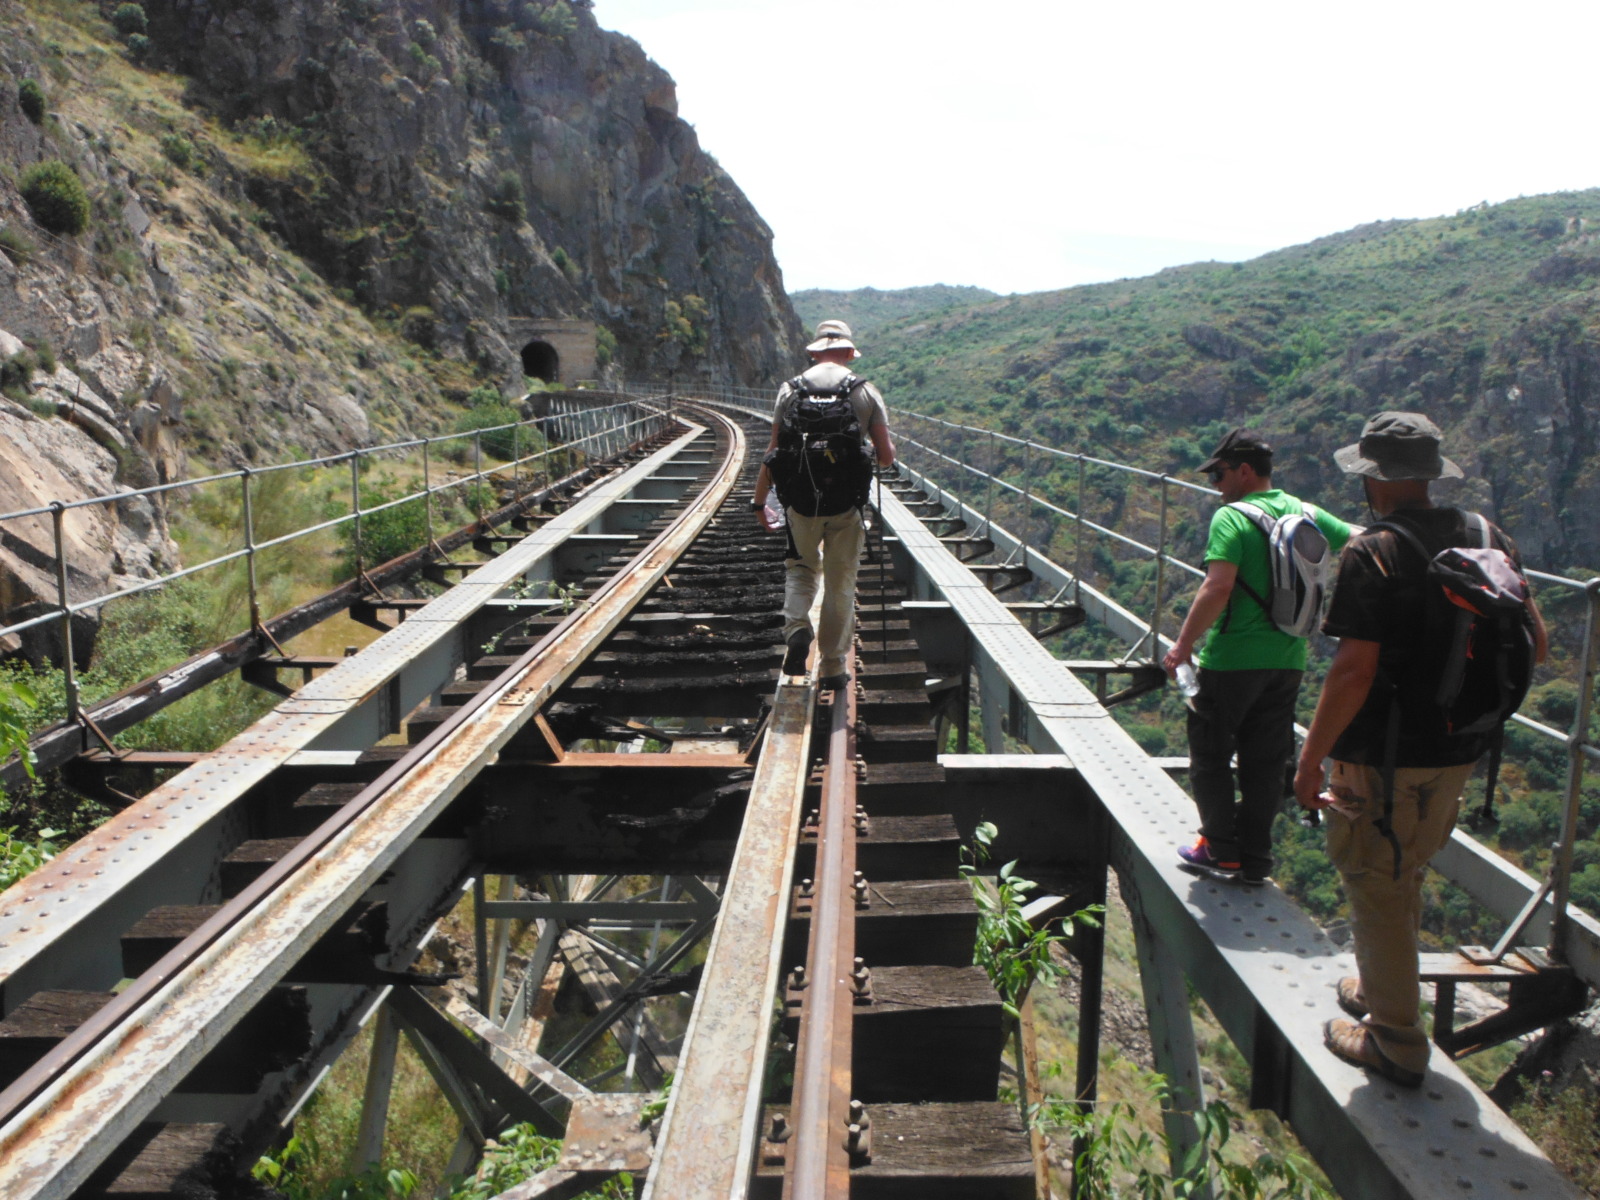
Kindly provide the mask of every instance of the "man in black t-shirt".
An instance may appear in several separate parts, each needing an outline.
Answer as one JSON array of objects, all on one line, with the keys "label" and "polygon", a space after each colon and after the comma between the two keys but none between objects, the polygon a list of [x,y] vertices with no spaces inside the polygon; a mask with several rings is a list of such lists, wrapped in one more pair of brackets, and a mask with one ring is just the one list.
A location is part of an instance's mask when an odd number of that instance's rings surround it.
[{"label": "man in black t-shirt", "polygon": [[[1324,631],[1340,640],[1298,762],[1295,797],[1307,809],[1330,808],[1326,842],[1349,902],[1358,975],[1337,982],[1338,1005],[1357,1020],[1336,1018],[1325,1025],[1325,1042],[1336,1055],[1405,1086],[1421,1086],[1431,1046],[1421,1024],[1418,967],[1421,886],[1426,864],[1451,836],[1463,789],[1491,734],[1451,735],[1438,732],[1431,714],[1393,703],[1397,683],[1442,670],[1444,663],[1423,661],[1427,559],[1392,529],[1372,528],[1350,540],[1343,553]],[[1460,509],[1433,506],[1428,481],[1463,473],[1440,453],[1438,427],[1421,414],[1385,412],[1368,421],[1358,444],[1339,449],[1334,459],[1344,472],[1361,476],[1369,506],[1380,520],[1404,526],[1431,554],[1450,546],[1477,544]],[[1397,715],[1390,832],[1380,828],[1386,805],[1383,775],[1392,713]],[[1529,598],[1537,661],[1544,657],[1547,637],[1537,609]],[[1516,560],[1517,550],[1507,535],[1490,525],[1491,542]],[[1324,793],[1321,763],[1332,756],[1331,784]]]}]

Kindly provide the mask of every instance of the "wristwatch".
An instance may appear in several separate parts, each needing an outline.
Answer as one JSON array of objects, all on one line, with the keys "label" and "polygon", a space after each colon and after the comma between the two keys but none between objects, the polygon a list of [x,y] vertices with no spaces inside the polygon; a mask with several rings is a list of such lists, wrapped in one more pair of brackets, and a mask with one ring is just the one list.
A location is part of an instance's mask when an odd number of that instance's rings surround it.
[{"label": "wristwatch", "polygon": [[750,506],[752,511],[761,511],[765,506],[763,501],[759,501],[752,498]]}]

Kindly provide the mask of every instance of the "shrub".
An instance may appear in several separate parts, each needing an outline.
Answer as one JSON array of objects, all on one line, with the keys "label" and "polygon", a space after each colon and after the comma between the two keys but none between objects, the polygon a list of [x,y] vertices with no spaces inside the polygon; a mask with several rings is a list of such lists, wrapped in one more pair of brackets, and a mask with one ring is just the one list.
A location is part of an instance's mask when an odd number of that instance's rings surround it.
[{"label": "shrub", "polygon": [[20,266],[30,261],[35,251],[35,245],[24,235],[12,228],[0,228],[0,251],[4,253]]},{"label": "shrub", "polygon": [[603,368],[609,365],[613,361],[618,345],[615,335],[603,326],[598,326],[596,333],[596,362],[598,367]]},{"label": "shrub", "polygon": [[113,13],[112,24],[125,38],[135,34],[143,35],[147,32],[148,24],[146,13],[142,5],[130,2],[120,4]]},{"label": "shrub", "polygon": [[130,59],[141,64],[148,56],[152,45],[150,39],[143,34],[135,33],[128,36],[126,43]]},{"label": "shrub", "polygon": [[88,194],[76,173],[62,161],[51,159],[36,164],[23,173],[20,190],[34,217],[44,228],[54,233],[76,236],[88,227],[91,209]]},{"label": "shrub", "polygon": [[471,390],[466,397],[466,403],[469,408],[476,408],[488,405],[504,406],[506,402],[499,389],[490,385],[484,385]]},{"label": "shrub", "polygon": [[[361,558],[366,567],[382,563],[420,547],[427,539],[427,516],[424,498],[418,498],[361,518]],[[347,574],[354,574],[356,555],[354,522],[348,522],[339,527],[344,544],[343,565]],[[363,509],[398,499],[404,492],[398,488],[378,487],[363,490],[362,503]]]},{"label": "shrub", "polygon": [[501,173],[485,207],[490,213],[517,221],[522,220],[526,214],[526,207],[523,186],[519,176],[515,172],[508,170]]},{"label": "shrub", "polygon": [[37,359],[30,350],[25,349],[8,358],[0,359],[0,391],[18,398],[25,397],[33,374],[38,365]]},{"label": "shrub", "polygon": [[18,89],[18,103],[23,112],[36,125],[42,122],[45,109],[45,99],[43,91],[38,82],[32,79],[24,79]]},{"label": "shrub", "polygon": [[195,149],[193,143],[180,134],[174,133],[161,137],[160,147],[166,158],[179,168],[187,170],[192,166],[195,159]]},{"label": "shrub", "polygon": [[553,38],[564,38],[577,30],[577,19],[566,0],[555,0],[539,14],[536,20],[540,32]]},{"label": "shrub", "polygon": [[431,350],[435,346],[437,333],[434,312],[429,306],[413,306],[405,311],[400,320],[400,331],[406,339]]},{"label": "shrub", "polygon": [[[502,402],[478,404],[459,418],[454,427],[454,433],[466,434],[496,426],[519,422],[521,418],[516,409]],[[517,454],[526,455],[533,449],[534,432],[528,430],[503,429],[481,435],[481,443],[484,453],[502,460],[509,460]],[[459,459],[470,460],[473,444],[469,437],[450,444],[451,455]]]}]

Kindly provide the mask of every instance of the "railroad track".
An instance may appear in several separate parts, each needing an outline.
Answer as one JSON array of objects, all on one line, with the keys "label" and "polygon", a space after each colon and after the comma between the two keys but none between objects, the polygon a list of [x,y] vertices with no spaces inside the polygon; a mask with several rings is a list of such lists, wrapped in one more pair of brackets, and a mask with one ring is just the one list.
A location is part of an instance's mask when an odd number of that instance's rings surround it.
[{"label": "railroad track", "polygon": [[[783,539],[760,536],[745,506],[764,433],[702,411],[681,434],[626,463],[493,561],[451,568],[461,583],[353,659],[307,685],[259,725],[159,786],[7,895],[0,922],[0,1189],[9,1198],[229,1194],[240,1169],[281,1134],[283,1119],[375,1010],[400,1023],[447,1087],[470,1143],[518,1119],[570,1137],[561,1172],[585,1187],[640,1157],[598,1157],[592,1130],[626,1124],[638,1107],[594,1092],[573,1076],[595,1039],[631,1028],[630,1072],[647,1084],[675,1065],[681,1077],[648,1178],[653,1196],[719,1195],[674,1164],[718,1160],[714,1145],[732,1136],[726,1194],[921,1195],[1032,1195],[1034,1166],[1015,1105],[997,1102],[1002,1009],[971,954],[977,914],[957,867],[958,825],[941,803],[934,710],[891,574],[864,567],[856,687],[818,698],[810,681],[779,681]],[[539,982],[532,965],[516,998],[501,997],[506,926],[530,917],[547,933],[533,957],[583,979],[590,1018],[564,1045],[537,1046],[516,1026]],[[415,965],[430,930],[474,878],[482,933],[469,1005]],[[639,996],[696,954],[724,912],[685,1045],[651,1028]],[[626,986],[598,921],[624,904],[683,931]],[[574,884],[632,875],[666,878],[654,908]],[[702,1091],[707,1085],[740,1113],[730,1125]],[[519,597],[527,579],[547,582],[555,597]],[[729,1054],[743,1086],[727,1087]],[[738,1029],[717,1024],[738,1007]]]}]

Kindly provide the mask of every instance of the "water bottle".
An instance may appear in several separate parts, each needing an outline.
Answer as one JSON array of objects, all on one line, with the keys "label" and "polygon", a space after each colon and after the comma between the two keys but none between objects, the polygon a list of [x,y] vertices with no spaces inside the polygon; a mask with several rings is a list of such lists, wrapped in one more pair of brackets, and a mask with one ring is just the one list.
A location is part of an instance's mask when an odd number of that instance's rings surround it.
[{"label": "water bottle", "polygon": [[1198,695],[1200,687],[1197,670],[1191,659],[1178,665],[1176,672],[1176,678],[1178,689],[1186,700],[1191,699]]},{"label": "water bottle", "polygon": [[762,519],[764,524],[769,531],[777,531],[786,527],[786,515],[783,507],[779,504],[776,491],[769,491],[762,510]]}]

